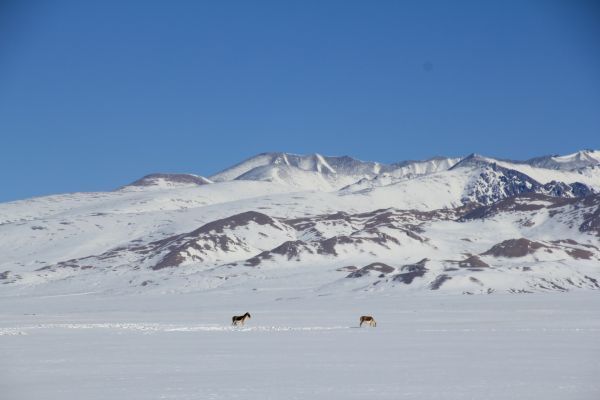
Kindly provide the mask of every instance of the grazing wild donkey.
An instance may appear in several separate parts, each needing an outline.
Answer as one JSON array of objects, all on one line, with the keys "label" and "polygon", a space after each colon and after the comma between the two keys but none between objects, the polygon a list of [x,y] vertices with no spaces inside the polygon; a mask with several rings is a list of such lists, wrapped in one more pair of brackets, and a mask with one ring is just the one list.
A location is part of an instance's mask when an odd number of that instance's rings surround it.
[{"label": "grazing wild donkey", "polygon": [[232,325],[235,326],[240,325],[244,325],[246,319],[250,319],[251,317],[251,316],[247,311],[244,315],[240,316],[233,316],[232,319]]},{"label": "grazing wild donkey", "polygon": [[377,325],[375,319],[371,316],[361,316],[360,319],[360,327],[362,327],[363,323],[367,323],[368,324],[372,327],[376,327]]}]

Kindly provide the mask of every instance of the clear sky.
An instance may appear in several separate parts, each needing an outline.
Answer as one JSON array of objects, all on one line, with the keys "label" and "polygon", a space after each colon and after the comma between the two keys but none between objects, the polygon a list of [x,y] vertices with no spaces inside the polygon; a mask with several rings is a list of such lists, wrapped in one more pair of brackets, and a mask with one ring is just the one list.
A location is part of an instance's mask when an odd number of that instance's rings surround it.
[{"label": "clear sky", "polygon": [[71,191],[110,190],[151,172],[185,172],[208,175],[257,153],[271,151],[349,155],[360,159],[387,162],[475,152],[498,157],[522,159],[544,154],[572,152],[582,148],[600,148],[600,2],[588,1],[337,1],[160,1],[0,0],[0,201]]}]

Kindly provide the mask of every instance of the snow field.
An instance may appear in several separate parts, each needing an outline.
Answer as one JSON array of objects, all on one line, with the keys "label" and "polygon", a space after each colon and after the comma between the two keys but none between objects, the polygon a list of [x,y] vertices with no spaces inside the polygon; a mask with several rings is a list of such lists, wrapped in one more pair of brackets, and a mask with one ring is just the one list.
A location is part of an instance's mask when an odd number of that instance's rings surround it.
[{"label": "snow field", "polygon": [[[6,399],[238,399],[596,399],[600,394],[600,343],[597,339],[600,332],[599,298],[594,292],[524,295],[455,296],[438,294],[404,296],[380,294],[316,296],[287,289],[281,293],[255,293],[243,291],[224,293],[109,297],[94,295],[2,298],[0,349],[0,391]],[[252,317],[243,328],[230,327],[230,316],[250,310]],[[371,313],[378,322],[377,328],[358,328],[358,316]]]}]

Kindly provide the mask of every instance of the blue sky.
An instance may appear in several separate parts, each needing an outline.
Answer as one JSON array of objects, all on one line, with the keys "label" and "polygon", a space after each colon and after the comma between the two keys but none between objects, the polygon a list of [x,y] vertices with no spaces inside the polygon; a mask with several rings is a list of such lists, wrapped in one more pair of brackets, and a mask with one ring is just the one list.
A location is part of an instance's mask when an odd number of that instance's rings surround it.
[{"label": "blue sky", "polygon": [[71,191],[109,190],[152,172],[186,172],[208,175],[259,152],[274,151],[344,155],[384,162],[477,152],[492,156],[522,159],[549,153],[567,153],[583,148],[600,148],[600,6],[592,1],[517,1],[513,2],[385,1],[138,1],[4,1],[0,7],[0,201]]}]

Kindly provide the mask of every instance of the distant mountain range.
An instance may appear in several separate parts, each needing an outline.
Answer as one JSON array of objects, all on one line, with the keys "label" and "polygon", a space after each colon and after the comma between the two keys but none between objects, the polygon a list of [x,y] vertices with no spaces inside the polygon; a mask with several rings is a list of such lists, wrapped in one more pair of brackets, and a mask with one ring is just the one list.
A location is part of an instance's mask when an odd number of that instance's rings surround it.
[{"label": "distant mountain range", "polygon": [[262,153],[207,178],[189,174],[155,174],[149,175],[131,184],[135,186],[164,185],[175,185],[188,183],[201,185],[207,183],[241,180],[247,180],[271,182],[309,190],[338,190],[350,185],[363,188],[389,185],[404,180],[461,167],[489,167],[504,171],[512,170],[527,175],[541,185],[554,181],[566,183],[580,183],[600,189],[600,181],[598,169],[600,165],[600,151],[585,150],[565,156],[550,156],[538,157],[524,161],[513,161],[490,158],[475,154],[464,157],[435,157],[427,160],[407,161],[390,164],[361,161],[347,156],[337,157],[330,157],[317,154],[309,155],[300,155],[285,153]]},{"label": "distant mountain range", "polygon": [[189,174],[159,173],[148,175],[112,192],[63,194],[0,204],[0,292],[68,293],[88,290],[130,292],[155,290],[160,291],[223,290],[233,286],[259,290],[269,285],[303,284],[318,293],[337,291],[433,290],[470,294],[508,292],[558,291],[600,288],[600,151],[584,150],[570,155],[537,157],[526,161],[501,160],[474,154],[458,158],[443,157],[387,164],[360,161],[347,156],[335,157],[281,153],[262,153],[209,177]]}]

